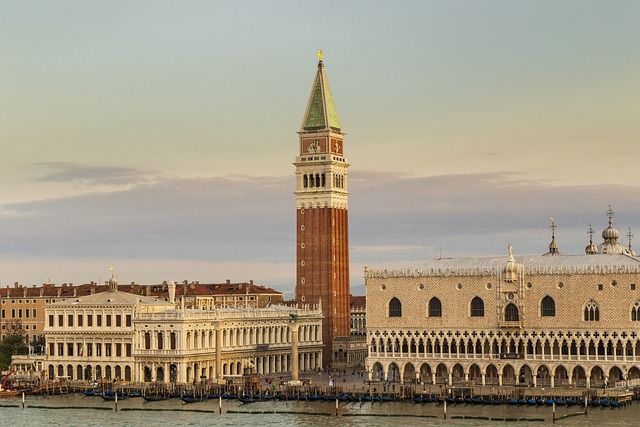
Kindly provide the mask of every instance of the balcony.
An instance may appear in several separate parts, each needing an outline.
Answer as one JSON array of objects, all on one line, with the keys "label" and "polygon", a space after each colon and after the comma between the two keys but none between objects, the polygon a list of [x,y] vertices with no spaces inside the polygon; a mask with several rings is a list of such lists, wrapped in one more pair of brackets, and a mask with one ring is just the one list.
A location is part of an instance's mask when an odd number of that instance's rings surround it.
[{"label": "balcony", "polygon": [[511,321],[502,320],[498,321],[498,327],[502,329],[523,329],[522,322],[520,321]]}]

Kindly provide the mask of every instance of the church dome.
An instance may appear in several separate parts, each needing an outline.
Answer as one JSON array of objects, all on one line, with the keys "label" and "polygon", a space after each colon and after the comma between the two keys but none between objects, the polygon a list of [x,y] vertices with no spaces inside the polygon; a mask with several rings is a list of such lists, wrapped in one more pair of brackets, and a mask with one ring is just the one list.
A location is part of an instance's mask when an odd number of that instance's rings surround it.
[{"label": "church dome", "polygon": [[619,239],[619,233],[617,229],[613,228],[614,227],[610,224],[602,233],[602,237],[605,241],[608,240],[615,240]]},{"label": "church dome", "polygon": [[588,255],[594,255],[598,253],[598,249],[593,243],[591,241],[589,245],[585,247],[585,253]]},{"label": "church dome", "polygon": [[607,212],[608,220],[608,227],[602,232],[602,236],[604,240],[602,244],[598,245],[598,253],[605,254],[619,254],[632,255],[631,251],[626,247],[618,242],[619,234],[618,230],[614,228],[612,224],[612,220],[614,213],[610,205]]}]

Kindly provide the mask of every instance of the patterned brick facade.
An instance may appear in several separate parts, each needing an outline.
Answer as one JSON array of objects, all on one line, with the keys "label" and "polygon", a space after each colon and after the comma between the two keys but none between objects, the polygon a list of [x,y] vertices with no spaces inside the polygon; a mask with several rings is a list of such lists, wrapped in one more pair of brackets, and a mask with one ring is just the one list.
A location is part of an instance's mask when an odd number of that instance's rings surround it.
[{"label": "patterned brick facade", "polygon": [[368,364],[371,378],[424,383],[481,384],[556,386],[565,385],[590,387],[612,385],[617,381],[640,377],[640,259],[626,254],[601,255],[459,258],[427,261],[423,268],[402,270],[366,269]]}]

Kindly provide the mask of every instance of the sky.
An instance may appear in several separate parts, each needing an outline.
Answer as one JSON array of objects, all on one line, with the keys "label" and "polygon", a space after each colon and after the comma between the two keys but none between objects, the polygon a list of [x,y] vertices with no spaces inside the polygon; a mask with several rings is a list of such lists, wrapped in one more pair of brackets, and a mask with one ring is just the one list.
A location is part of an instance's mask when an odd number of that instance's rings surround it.
[{"label": "sky", "polygon": [[548,217],[555,217],[561,252],[580,254],[588,242],[587,226],[593,223],[597,245],[610,203],[621,235],[640,227],[640,188],[637,165],[640,158],[640,1],[324,1],[0,1],[0,286],[21,283],[104,281],[112,264],[123,282],[150,283],[165,280],[256,281],[290,293],[294,285],[294,170],[297,136],[316,68],[316,50],[321,48],[341,123],[346,131],[345,151],[350,163],[350,230],[351,282],[355,293],[362,293],[362,266],[414,266],[433,256],[499,255],[512,243],[516,254],[545,253],[549,242]]}]

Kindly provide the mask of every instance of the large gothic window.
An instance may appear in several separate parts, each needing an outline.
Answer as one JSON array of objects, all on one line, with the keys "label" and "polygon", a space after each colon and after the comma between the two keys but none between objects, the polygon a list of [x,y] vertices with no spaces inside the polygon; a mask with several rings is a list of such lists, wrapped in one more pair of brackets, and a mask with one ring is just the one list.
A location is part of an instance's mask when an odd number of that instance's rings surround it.
[{"label": "large gothic window", "polygon": [[505,321],[514,322],[519,321],[519,311],[516,305],[512,303],[510,303],[506,306],[505,311]]},{"label": "large gothic window", "polygon": [[640,321],[640,301],[636,301],[631,310],[631,320],[634,321]]},{"label": "large gothic window", "polygon": [[428,316],[431,317],[442,317],[442,306],[441,302],[438,298],[434,297],[429,301],[428,306]]},{"label": "large gothic window", "polygon": [[399,299],[394,297],[389,303],[389,317],[401,317],[402,315],[402,305]]},{"label": "large gothic window", "polygon": [[599,307],[597,303],[593,300],[591,300],[585,305],[584,312],[584,320],[587,321],[599,321],[600,314],[599,311]]},{"label": "large gothic window", "polygon": [[478,298],[477,296],[472,299],[470,307],[470,311],[471,317],[483,317],[484,315],[484,304],[483,300],[479,297]]},{"label": "large gothic window", "polygon": [[542,299],[541,304],[541,316],[546,317],[552,317],[556,315],[555,302],[552,297],[548,296],[546,296]]}]

